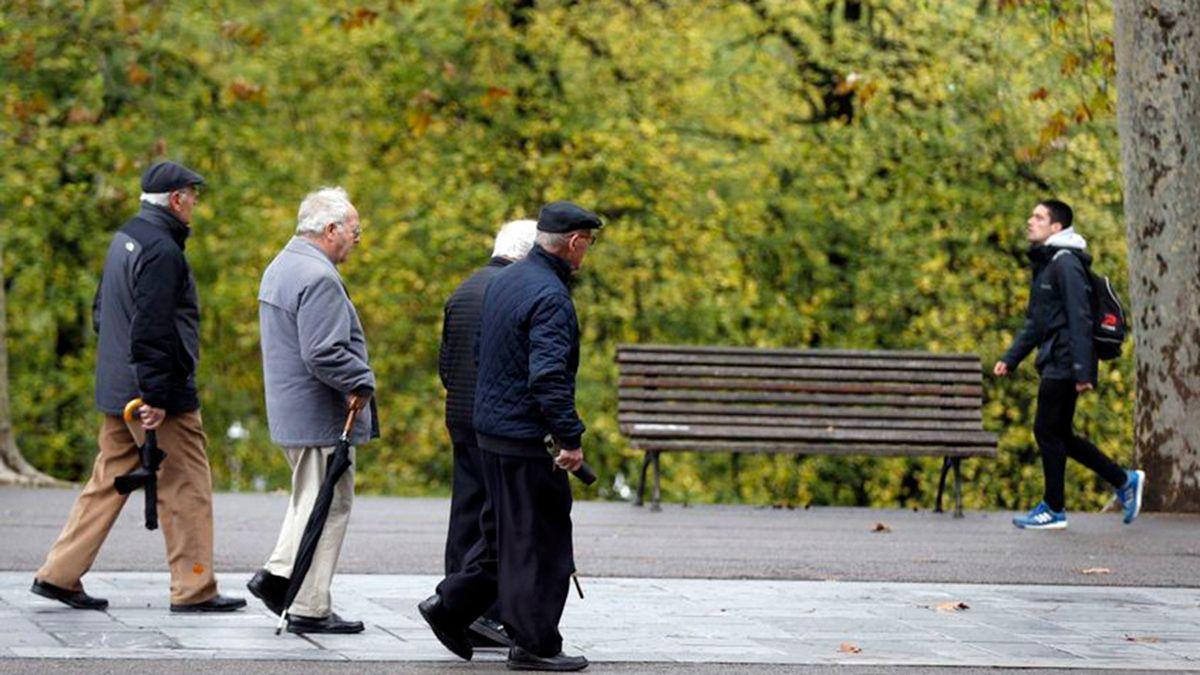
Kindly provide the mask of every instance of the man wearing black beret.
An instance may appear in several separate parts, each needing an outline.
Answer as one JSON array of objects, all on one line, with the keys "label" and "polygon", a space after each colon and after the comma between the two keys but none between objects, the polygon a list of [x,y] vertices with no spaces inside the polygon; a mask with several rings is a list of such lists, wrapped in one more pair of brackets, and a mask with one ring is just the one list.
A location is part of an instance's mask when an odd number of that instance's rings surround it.
[{"label": "man wearing black beret", "polygon": [[[503,622],[513,642],[506,665],[512,670],[578,671],[589,665],[585,657],[564,655],[558,627],[574,569],[571,518],[572,497],[567,475],[583,465],[582,438],[585,428],[575,408],[576,373],[579,362],[579,326],[567,281],[579,269],[603,222],[595,214],[567,201],[544,205],[538,217],[536,244],[526,258],[497,272],[485,292],[478,345],[478,369],[473,422],[479,447],[487,498],[479,523],[485,539],[472,550],[461,571],[448,575],[419,609],[439,640],[458,656],[469,660],[473,654],[466,628],[498,600]],[[546,453],[548,439],[558,451],[554,458]]]},{"label": "man wearing black beret", "polygon": [[[104,416],[99,435],[99,450],[91,477],[77,499],[66,524],[35,577],[31,592],[80,609],[106,609],[108,601],[88,595],[80,579],[89,570],[127,498],[116,492],[113,480],[140,466],[139,447],[147,430],[155,430],[165,455],[158,472],[158,514],[165,538],[170,575],[170,608],[172,612],[229,612],[245,606],[245,600],[219,595],[213,569],[212,486],[195,376],[199,355],[199,309],[195,284],[184,250],[202,176],[174,162],[163,161],[150,166],[142,176],[141,210],[112,238],[92,311],[98,338],[95,401]],[[141,398],[140,423],[127,424],[121,415],[128,401]]]}]

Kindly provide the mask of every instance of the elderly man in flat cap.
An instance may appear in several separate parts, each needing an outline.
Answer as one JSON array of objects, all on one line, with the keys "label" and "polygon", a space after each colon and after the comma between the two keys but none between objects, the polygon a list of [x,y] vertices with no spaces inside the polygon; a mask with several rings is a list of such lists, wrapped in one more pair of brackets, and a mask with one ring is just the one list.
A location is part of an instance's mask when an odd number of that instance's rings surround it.
[{"label": "elderly man in flat cap", "polygon": [[[473,416],[487,496],[480,520],[484,541],[473,549],[462,570],[446,577],[433,595],[417,607],[441,643],[461,658],[469,659],[474,655],[467,627],[498,600],[503,623],[512,641],[507,663],[509,670],[579,671],[589,665],[585,657],[564,655],[558,627],[574,569],[571,514],[572,498],[566,472],[578,470],[583,463],[582,438],[585,428],[575,408],[575,379],[579,361],[579,327],[568,284],[571,274],[579,269],[602,224],[597,215],[566,201],[543,206],[538,219],[536,244],[528,256],[497,273],[485,292],[478,345],[478,373]],[[554,457],[547,453],[548,439],[558,451]]]},{"label": "elderly man in flat cap", "polygon": [[[166,453],[158,473],[157,500],[170,574],[170,611],[175,612],[227,612],[245,607],[245,600],[219,595],[213,569],[213,522],[211,477],[195,376],[199,355],[199,311],[195,283],[184,252],[199,188],[204,182],[200,175],[172,161],[153,164],[142,174],[141,210],[115,234],[109,248],[92,312],[99,336],[95,389],[96,406],[104,415],[98,439],[99,450],[90,479],[75,502],[65,526],[35,578],[31,592],[78,609],[106,609],[108,601],[85,593],[80,579],[89,570],[127,498],[115,491],[114,479],[140,466],[139,447],[146,430],[156,430],[159,445]],[[143,403],[139,409],[140,423],[127,424],[121,415],[128,401],[140,398]]]}]

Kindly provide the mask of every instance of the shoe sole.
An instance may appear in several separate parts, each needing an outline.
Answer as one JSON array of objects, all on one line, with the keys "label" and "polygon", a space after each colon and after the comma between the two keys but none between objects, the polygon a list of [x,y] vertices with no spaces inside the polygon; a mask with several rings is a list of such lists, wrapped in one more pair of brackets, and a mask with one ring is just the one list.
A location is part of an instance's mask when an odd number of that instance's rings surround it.
[{"label": "shoe sole", "polygon": [[1145,472],[1141,470],[1134,471],[1138,477],[1138,481],[1137,488],[1135,492],[1135,508],[1132,515],[1126,515],[1124,519],[1124,524],[1131,524],[1138,516],[1142,507],[1142,503],[1144,490]]},{"label": "shoe sole", "polygon": [[528,671],[551,672],[577,672],[585,669],[590,665],[587,661],[582,666],[566,668],[541,666],[534,664],[515,664],[510,662],[506,662],[506,668],[511,671]]},{"label": "shoe sole", "polygon": [[506,649],[512,646],[511,640],[501,632],[492,629],[484,624],[474,623],[468,627],[468,631],[476,636],[481,637],[487,640],[489,644],[479,645],[471,645],[476,648],[502,648]]},{"label": "shoe sole", "polygon": [[1067,529],[1067,522],[1063,521],[1061,522],[1052,523],[1041,525],[1026,525],[1014,524],[1015,527],[1019,529],[1038,530],[1056,530]]},{"label": "shoe sole", "polygon": [[170,612],[175,613],[231,613],[242,609],[246,607],[246,602],[239,604],[227,607],[213,608],[214,607],[199,608],[184,606],[171,605]]},{"label": "shoe sole", "polygon": [[356,634],[364,632],[366,626],[360,626],[353,629],[336,629],[332,630],[318,629],[296,629],[289,625],[286,631],[293,634]]},{"label": "shoe sole", "polygon": [[34,585],[29,589],[32,593],[41,597],[59,602],[74,609],[103,611],[107,609],[108,605],[107,600],[103,604],[89,605],[72,602],[57,596],[51,592]]},{"label": "shoe sole", "polygon": [[471,660],[473,656],[473,651],[469,645],[463,650],[455,647],[447,635],[436,626],[426,609],[422,605],[418,605],[419,612],[438,640],[442,645],[457,656],[467,661]]}]

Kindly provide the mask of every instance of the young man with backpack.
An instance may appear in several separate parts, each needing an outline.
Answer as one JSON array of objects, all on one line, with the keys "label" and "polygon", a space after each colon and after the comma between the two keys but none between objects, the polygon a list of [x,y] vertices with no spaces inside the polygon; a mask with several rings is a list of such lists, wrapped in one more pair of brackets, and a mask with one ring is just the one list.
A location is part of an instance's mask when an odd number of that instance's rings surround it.
[{"label": "young man with backpack", "polygon": [[1073,434],[1073,418],[1078,396],[1097,385],[1098,358],[1115,358],[1124,335],[1124,316],[1107,280],[1090,272],[1091,257],[1086,251],[1086,240],[1072,228],[1073,213],[1068,204],[1050,199],[1037,203],[1027,223],[1027,236],[1031,246],[1028,254],[1032,262],[1032,285],[1025,325],[1003,357],[993,367],[994,376],[1005,377],[1036,347],[1038,351],[1035,364],[1041,379],[1033,431],[1043,458],[1044,498],[1030,513],[1013,518],[1014,526],[1025,529],[1066,529],[1067,523],[1064,500],[1065,465],[1068,457],[1080,462],[1111,484],[1124,508],[1124,523],[1131,523],[1140,511],[1145,480],[1144,471],[1124,470],[1089,441]]}]

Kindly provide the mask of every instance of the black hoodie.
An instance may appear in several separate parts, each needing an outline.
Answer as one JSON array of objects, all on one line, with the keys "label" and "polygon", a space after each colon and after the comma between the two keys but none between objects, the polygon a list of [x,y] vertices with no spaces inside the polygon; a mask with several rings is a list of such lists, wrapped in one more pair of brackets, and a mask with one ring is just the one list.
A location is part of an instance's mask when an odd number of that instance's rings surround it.
[{"label": "black hoodie", "polygon": [[1089,268],[1093,259],[1084,249],[1042,245],[1030,249],[1028,255],[1032,263],[1032,285],[1025,324],[1002,359],[1013,370],[1037,346],[1038,352],[1035,365],[1043,379],[1060,379],[1096,385],[1098,364],[1093,341],[1093,317]]}]

